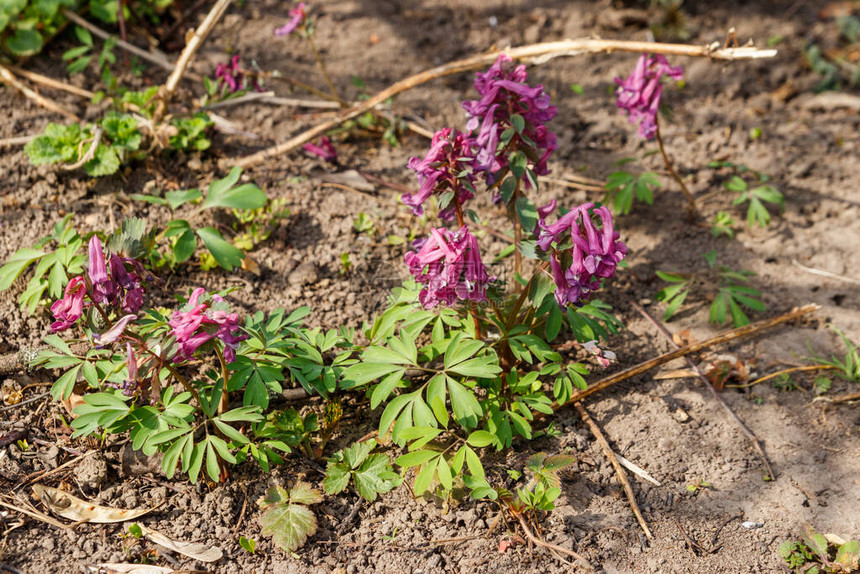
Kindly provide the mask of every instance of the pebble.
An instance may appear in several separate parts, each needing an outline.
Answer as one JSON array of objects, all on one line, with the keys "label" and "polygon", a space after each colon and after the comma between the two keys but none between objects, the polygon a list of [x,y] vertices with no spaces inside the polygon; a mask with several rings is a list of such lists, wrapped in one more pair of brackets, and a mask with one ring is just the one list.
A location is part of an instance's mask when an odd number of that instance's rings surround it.
[{"label": "pebble", "polygon": [[294,286],[305,285],[317,282],[318,278],[318,274],[315,262],[304,262],[297,267],[288,275],[288,283]]},{"label": "pebble", "polygon": [[764,524],[760,522],[750,521],[746,521],[742,523],[742,526],[747,529],[756,529],[761,528],[765,525]]}]

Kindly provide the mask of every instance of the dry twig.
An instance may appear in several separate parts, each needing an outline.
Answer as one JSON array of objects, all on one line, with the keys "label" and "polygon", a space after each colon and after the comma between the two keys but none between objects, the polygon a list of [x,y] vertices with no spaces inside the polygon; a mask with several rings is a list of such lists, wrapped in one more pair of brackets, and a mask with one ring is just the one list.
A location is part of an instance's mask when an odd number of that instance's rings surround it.
[{"label": "dry twig", "polygon": [[624,471],[601,429],[591,417],[581,402],[576,402],[574,405],[583,421],[586,423],[612,465],[623,487],[632,510],[645,534],[650,541],[654,538],[638,506],[632,487],[629,482]]},{"label": "dry twig", "polygon": [[556,57],[598,53],[609,53],[618,51],[638,53],[645,52],[709,58],[719,60],[770,58],[776,56],[776,50],[759,50],[751,47],[722,49],[717,45],[706,46],[595,39],[580,39],[536,44],[481,54],[433,68],[399,81],[359,104],[345,111],[336,118],[321,123],[275,146],[243,158],[226,158],[219,162],[222,167],[237,166],[245,168],[259,164],[270,158],[285,154],[322,135],[343,123],[359,116],[396,95],[435,79],[450,75],[482,68],[493,63],[502,52],[516,60],[527,60],[536,64],[545,62]]},{"label": "dry twig", "polygon": [[195,31],[187,43],[166,83],[159,89],[159,100],[152,118],[157,123],[162,119],[180,81],[185,74],[194,56],[214,26],[219,20],[229,6],[232,0],[218,0],[201,24]]},{"label": "dry twig", "polygon": [[0,64],[0,81],[8,86],[21,92],[24,96],[50,111],[61,114],[77,122],[81,119],[73,112],[51,100],[45,98],[31,89],[19,80],[11,71],[11,70],[2,64]]},{"label": "dry twig", "polygon": [[532,533],[523,514],[517,515],[521,526],[528,539],[534,544],[548,549],[553,552],[568,555],[581,563],[589,570],[594,570],[590,563],[577,553],[571,550],[552,544],[540,539]]},{"label": "dry twig", "polygon": [[94,97],[94,93],[88,90],[81,88],[72,85],[13,65],[7,67],[14,73],[29,80],[34,83],[48,88],[67,92],[90,100]]},{"label": "dry twig", "polygon": [[[707,348],[717,346],[731,341],[750,336],[806,315],[820,308],[817,304],[810,304],[794,309],[790,312],[780,316],[764,320],[731,330],[703,342],[687,345],[676,350],[659,356],[606,377],[585,389],[574,393],[568,401],[562,404],[554,403],[553,410],[557,410],[565,405],[577,402],[592,394],[678,358],[680,358]],[[545,417],[542,413],[536,413],[536,419]]]},{"label": "dry twig", "polygon": [[[775,480],[776,476],[765,453],[761,443],[757,437],[738,416],[725,402],[711,383],[704,375],[699,368],[689,357],[685,356],[687,363],[696,373],[700,381],[710,390],[713,397],[723,408],[727,415],[734,421],[741,431],[752,443],[768,473],[770,480]],[[634,308],[654,325],[676,349],[681,350],[688,347],[680,348],[675,342],[668,330],[656,319],[635,302],[630,301]],[[785,315],[769,320],[765,320],[733,331],[736,331],[794,315],[800,316],[802,310],[808,309],[806,312],[816,309],[817,305],[808,305]]]},{"label": "dry twig", "polygon": [[[116,45],[130,53],[139,57],[168,71],[172,71],[174,67],[165,54],[161,53],[152,53],[137,47],[121,39],[116,39]],[[64,8],[62,12],[67,19],[84,28],[103,40],[108,40],[112,35],[81,17],[73,11]]]}]

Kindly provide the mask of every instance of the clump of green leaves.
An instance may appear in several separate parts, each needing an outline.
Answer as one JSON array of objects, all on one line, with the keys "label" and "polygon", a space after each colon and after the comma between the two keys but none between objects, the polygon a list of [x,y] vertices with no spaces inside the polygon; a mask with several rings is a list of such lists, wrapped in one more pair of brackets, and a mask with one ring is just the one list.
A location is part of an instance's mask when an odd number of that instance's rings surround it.
[{"label": "clump of green leaves", "polygon": [[[784,198],[782,193],[772,185],[769,184],[770,178],[767,174],[750,168],[744,165],[726,161],[715,161],[708,164],[711,169],[729,169],[734,174],[722,185],[727,189],[739,194],[733,201],[733,205],[741,205],[747,202],[747,222],[749,227],[759,226],[766,227],[771,222],[771,215],[764,203],[769,203],[778,206],[780,211],[784,210]],[[756,183],[761,184],[753,187],[744,176],[754,179]],[[715,236],[719,233],[714,231]]]},{"label": "clump of green leaves", "polygon": [[779,546],[778,553],[786,562],[789,568],[796,572],[804,572],[810,574],[828,573],[837,574],[847,574],[857,571],[860,566],[860,542],[853,540],[845,541],[838,537],[829,534],[825,536],[817,532],[811,527],[807,526],[800,540],[788,541],[784,542]]},{"label": "clump of green leaves", "polygon": [[735,234],[734,227],[735,222],[729,213],[724,211],[719,211],[715,216],[714,220],[711,227],[711,231],[714,237],[726,236],[731,240]]},{"label": "clump of green leaves", "polygon": [[616,213],[629,214],[632,208],[634,198],[649,205],[653,205],[653,192],[661,187],[658,175],[652,172],[646,172],[636,175],[627,171],[617,171],[610,174],[605,185],[607,193],[604,201],[612,205]]},{"label": "clump of green leaves", "polygon": [[[559,454],[550,456],[545,453],[537,453],[527,459],[525,467],[526,475],[530,477],[529,481],[515,490],[515,498],[509,491],[499,490],[499,496],[501,501],[506,504],[511,512],[518,514],[528,512],[533,514],[538,511],[549,512],[555,509],[555,502],[561,493],[559,472],[576,463],[576,458],[570,455]],[[519,479],[521,474],[515,472],[513,476]]]},{"label": "clump of green leaves", "polygon": [[158,87],[153,87],[143,92],[126,92],[120,103],[133,105],[138,111],[138,116],[122,111],[109,111],[101,119],[94,123],[64,125],[49,123],[44,132],[24,146],[32,165],[55,164],[65,164],[65,169],[75,169],[81,167],[93,178],[113,174],[126,162],[144,157],[148,152],[141,149],[145,135],[153,138],[154,147],[201,151],[209,148],[210,143],[205,133],[213,124],[206,113],[198,113],[189,118],[180,117],[171,119],[168,125],[153,126],[151,116]]},{"label": "clump of green leaves", "polygon": [[[55,299],[60,297],[71,276],[77,275],[83,272],[84,255],[80,252],[84,241],[71,224],[72,214],[68,214],[54,225],[52,234],[41,238],[33,247],[18,249],[0,269],[0,291],[9,289],[15,280],[34,264],[33,273],[24,291],[19,297],[20,307],[32,314],[45,296]],[[54,246],[53,250],[47,249]]]},{"label": "clump of green leaves", "polygon": [[30,2],[26,0],[8,0],[0,4],[0,47],[9,54],[16,57],[25,57],[38,53],[43,47],[46,41],[53,37],[60,29],[66,20],[59,11],[63,8],[72,8],[75,4],[75,0],[44,0],[37,2]]},{"label": "clump of green leaves", "polygon": [[[832,354],[830,358],[820,357],[813,354],[812,361],[818,364],[831,367],[836,370],[840,378],[856,383],[860,383],[860,351],[856,345],[842,332],[831,325],[831,328],[841,339],[845,348],[844,359]],[[831,384],[831,379],[825,375],[819,375],[815,381],[816,390],[821,389],[820,395],[830,389]]]},{"label": "clump of green leaves", "polygon": [[297,481],[291,490],[287,490],[280,486],[276,486],[270,489],[265,496],[259,499],[257,504],[264,511],[261,518],[262,528],[261,534],[265,536],[272,536],[275,544],[288,552],[293,552],[304,545],[308,537],[312,536],[317,531],[317,520],[309,506],[323,501],[321,493],[303,481]]},{"label": "clump of green leaves", "polygon": [[225,239],[219,230],[212,226],[198,227],[192,226],[191,222],[198,214],[212,209],[251,210],[263,209],[267,202],[266,193],[253,183],[238,184],[243,170],[235,166],[227,177],[212,182],[205,194],[197,189],[166,191],[163,196],[132,194],[133,199],[167,207],[172,214],[184,206],[194,205],[198,207],[184,218],[177,218],[169,221],[158,237],[168,239],[168,250],[151,254],[151,259],[155,267],[168,266],[172,268],[190,258],[195,252],[200,240],[219,266],[230,271],[242,265],[245,256],[242,250]]},{"label": "clump of green leaves", "polygon": [[[761,292],[747,285],[748,281],[755,276],[754,272],[746,270],[736,271],[725,266],[716,266],[716,253],[712,251],[705,257],[713,271],[704,278],[705,282],[718,285],[710,308],[709,321],[716,325],[723,325],[730,317],[734,326],[738,327],[748,324],[750,321],[743,308],[755,311],[766,311],[766,305],[760,300]],[[686,300],[696,280],[695,275],[657,271],[658,278],[670,284],[657,292],[656,299],[667,304],[664,314],[664,320],[669,321],[679,310]]]},{"label": "clump of green leaves", "polygon": [[399,484],[399,476],[394,470],[387,455],[380,453],[372,453],[376,446],[376,440],[370,440],[362,443],[357,442],[343,450],[336,452],[328,462],[323,486],[327,494],[336,494],[344,491],[351,481],[358,495],[370,502],[376,501],[377,495],[387,493]]}]

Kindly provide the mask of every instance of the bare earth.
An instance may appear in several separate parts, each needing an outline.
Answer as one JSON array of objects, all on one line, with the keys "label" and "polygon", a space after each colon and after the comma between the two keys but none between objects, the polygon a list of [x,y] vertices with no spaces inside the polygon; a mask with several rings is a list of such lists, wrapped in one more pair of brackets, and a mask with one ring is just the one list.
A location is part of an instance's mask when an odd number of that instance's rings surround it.
[{"label": "bare earth", "polygon": [[[742,222],[745,216],[721,185],[727,176],[705,167],[714,159],[734,161],[769,174],[786,199],[786,208],[766,229],[742,229],[735,240],[715,239],[707,228],[683,221],[683,197],[668,177],[653,206],[638,204],[616,223],[630,249],[630,269],[604,294],[628,328],[609,343],[624,368],[669,350],[669,343],[629,305],[632,298],[660,317],[664,306],[652,301],[661,284],[653,271],[706,272],[703,254],[715,248],[722,264],[755,272],[771,317],[810,302],[822,307],[811,319],[725,349],[759,375],[802,362],[812,353],[842,352],[830,324],[860,342],[860,291],[855,284],[808,273],[794,263],[859,280],[857,254],[860,247],[860,113],[810,89],[818,78],[802,64],[803,42],[821,40],[834,29],[816,16],[823,1],[685,2],[692,45],[721,41],[733,25],[741,42],[782,37],[775,60],[729,63],[683,59],[687,88],[665,92],[676,116],[665,128],[666,143],[710,222],[720,209]],[[655,380],[653,371],[593,396],[586,405],[617,451],[659,480],[661,487],[630,476],[640,506],[655,535],[649,543],[641,533],[611,466],[575,410],[563,410],[554,420],[559,436],[521,445],[486,464],[499,484],[533,452],[570,450],[580,461],[563,479],[563,496],[542,527],[549,542],[575,549],[605,572],[778,572],[784,569],[775,549],[807,525],[848,538],[860,536],[860,414],[855,406],[812,402],[811,376],[796,376],[801,390],[783,391],[767,383],[746,390],[726,389],[722,398],[761,440],[778,477],[771,482],[751,445],[696,378]],[[372,504],[362,503],[354,520],[344,523],[357,501],[349,496],[331,497],[317,509],[321,529],[294,558],[260,536],[256,500],[271,484],[291,482],[298,473],[317,483],[322,476],[298,460],[267,475],[247,462],[227,485],[193,485],[122,464],[119,444],[109,443],[99,454],[48,481],[103,504],[129,508],[166,502],[141,522],[171,537],[221,546],[226,556],[214,565],[156,558],[156,564],[217,572],[365,572],[430,573],[563,572],[568,568],[544,551],[519,543],[501,554],[498,542],[511,536],[494,505],[466,501],[444,513],[437,501],[414,500],[404,487]],[[388,246],[385,237],[420,225],[399,202],[399,192],[374,183],[370,192],[356,192],[325,185],[325,179],[352,169],[401,185],[415,185],[405,161],[425,151],[427,140],[410,133],[397,149],[371,138],[336,142],[341,164],[333,167],[300,152],[271,160],[247,173],[273,197],[286,198],[293,215],[253,256],[263,274],[181,271],[170,280],[172,288],[240,286],[230,301],[243,312],[311,304],[313,322],[328,327],[359,324],[377,309],[384,285],[401,273],[403,248]],[[606,38],[645,39],[651,13],[610,1],[425,1],[321,0],[312,4],[318,20],[316,38],[341,93],[356,96],[350,77],[360,75],[371,93],[418,71],[491,48],[599,34]],[[199,187],[215,178],[218,158],[244,156],[320,122],[326,112],[251,104],[222,110],[229,119],[262,139],[218,135],[203,159],[158,157],[93,183],[83,173],[31,167],[19,147],[0,148],[0,261],[44,235],[62,214],[73,211],[80,231],[116,224],[125,216],[151,217],[148,207],[127,198],[146,189]],[[627,74],[636,56],[619,54],[558,59],[528,71],[532,81],[545,83],[560,111],[552,126],[559,136],[559,151],[551,163],[555,179],[577,174],[605,180],[617,160],[650,150],[616,111],[611,93],[613,76]],[[0,561],[24,572],[43,573],[48,566],[81,573],[89,563],[126,561],[121,525],[84,525],[65,531],[28,518],[17,528],[21,515],[2,512]],[[311,57],[297,39],[271,39],[271,29],[284,21],[289,4],[273,0],[251,0],[232,7],[199,54],[194,71],[211,75],[228,48],[263,68],[324,85]],[[392,112],[424,121],[433,129],[464,124],[459,102],[474,96],[471,73],[433,82],[399,96]],[[45,311],[31,317],[17,309],[18,286],[0,295],[0,354],[39,344],[51,321]],[[0,458],[0,493],[18,491],[24,475],[60,465],[72,457],[56,447],[36,445],[24,454],[13,443]],[[62,438],[61,408],[44,400],[0,413],[0,433],[27,426],[32,436],[53,443]],[[0,138],[32,134],[57,118],[6,88],[0,92]],[[707,299],[692,295],[686,308],[668,327],[702,341],[718,331],[708,324]],[[50,76],[66,77],[59,55],[71,46],[59,42],[27,66]],[[602,197],[547,182],[540,195],[570,205]],[[339,448],[372,429],[373,419],[351,421],[333,448]],[[373,240],[352,230],[358,212],[368,213],[377,224]],[[502,225],[504,214],[483,198],[477,201],[486,225]],[[48,372],[10,376],[23,385],[51,381]],[[56,100],[89,115],[98,110],[61,94]],[[130,82],[141,86],[165,80],[158,70]],[[256,555],[239,548],[240,534],[257,539]],[[348,253],[356,268],[350,276],[339,273],[342,253]],[[493,256],[505,246],[488,234],[480,240]],[[848,383],[835,379],[830,396],[857,391]],[[703,548],[697,555],[686,547],[681,528]],[[658,155],[642,160],[649,169],[662,170]],[[143,541],[129,552],[134,556],[153,547]],[[691,493],[686,486],[703,481],[713,485]],[[25,400],[45,390],[37,386],[25,392]],[[90,450],[88,441],[77,441],[72,448]],[[89,88],[96,78],[72,80]],[[746,529],[743,521],[759,522],[762,528]],[[286,96],[287,84],[270,85]],[[664,370],[686,368],[680,360]]]}]

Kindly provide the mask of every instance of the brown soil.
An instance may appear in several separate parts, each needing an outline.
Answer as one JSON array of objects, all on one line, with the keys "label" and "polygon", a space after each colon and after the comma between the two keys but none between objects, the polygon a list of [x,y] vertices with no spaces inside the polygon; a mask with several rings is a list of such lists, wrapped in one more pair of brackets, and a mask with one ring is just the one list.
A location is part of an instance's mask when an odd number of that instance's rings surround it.
[{"label": "brown soil", "polygon": [[[706,272],[703,254],[715,248],[721,264],[754,271],[771,316],[808,302],[822,305],[813,319],[726,349],[759,375],[801,362],[811,354],[842,351],[827,323],[860,341],[860,290],[852,283],[810,274],[793,263],[859,279],[854,263],[860,243],[860,115],[810,90],[818,78],[803,65],[803,44],[833,35],[832,23],[818,21],[818,1],[685,2],[690,44],[722,41],[725,29],[734,25],[741,41],[782,37],[777,59],[726,64],[684,59],[687,88],[666,92],[676,117],[664,130],[668,148],[698,198],[707,222],[721,209],[745,219],[721,185],[726,176],[705,167],[713,159],[733,160],[769,174],[786,199],[786,209],[766,229],[742,229],[735,240],[715,239],[706,227],[683,222],[683,197],[667,177],[652,207],[640,204],[616,223],[630,248],[630,269],[604,295],[627,325],[625,332],[609,343],[625,367],[668,350],[667,341],[629,305],[632,297],[660,317],[663,305],[651,302],[660,285],[653,271]],[[570,450],[579,460],[564,477],[562,498],[542,525],[545,540],[576,550],[605,572],[775,572],[783,568],[775,549],[807,525],[848,538],[860,536],[860,416],[855,406],[812,402],[811,376],[796,377],[800,390],[783,391],[766,382],[744,392],[728,389],[721,396],[762,441],[778,478],[770,481],[750,444],[696,379],[657,379],[650,372],[592,397],[587,406],[615,449],[661,482],[659,487],[631,476],[634,491],[655,537],[650,543],[642,535],[611,467],[585,425],[571,408],[553,418],[559,436],[519,445],[487,467],[500,483],[506,468],[520,468],[529,452]],[[545,551],[518,544],[501,554],[498,542],[511,536],[493,504],[465,502],[447,511],[400,488],[373,504],[360,503],[354,520],[344,522],[358,503],[352,496],[330,497],[317,509],[321,529],[295,557],[288,556],[260,535],[255,500],[273,483],[289,483],[299,474],[318,484],[320,473],[296,460],[266,476],[249,462],[226,485],[192,485],[122,463],[119,444],[111,444],[70,473],[53,475],[84,498],[127,508],[166,502],[141,522],[171,537],[221,546],[226,556],[213,565],[156,557],[157,564],[218,572],[562,572],[568,568]],[[271,160],[247,173],[273,197],[286,198],[293,215],[254,255],[262,274],[180,271],[168,284],[176,289],[238,287],[230,301],[243,312],[311,304],[313,324],[359,326],[380,304],[381,287],[399,280],[403,248],[388,246],[385,236],[420,227],[389,188],[375,184],[365,193],[325,185],[326,179],[351,169],[403,185],[414,185],[405,161],[425,150],[427,140],[408,134],[396,149],[370,138],[337,142],[341,162],[336,168],[299,153]],[[418,71],[492,47],[595,35],[643,40],[656,13],[611,2],[434,0],[421,3],[333,0],[313,3],[318,19],[316,40],[342,93],[356,96],[350,77],[360,75],[371,93]],[[157,217],[128,195],[148,188],[203,186],[215,177],[215,159],[252,153],[316,123],[324,113],[253,104],[223,110],[224,115],[260,140],[219,135],[203,161],[158,157],[93,183],[81,173],[31,167],[20,148],[0,149],[0,260],[45,234],[62,214],[73,211],[82,232],[120,221],[124,216]],[[617,54],[561,59],[530,69],[530,79],[546,84],[560,110],[553,124],[561,146],[551,165],[554,177],[576,174],[605,179],[617,160],[650,150],[617,112],[609,92],[613,77],[629,71],[635,57]],[[24,572],[44,572],[47,566],[82,572],[87,564],[124,561],[154,547],[123,541],[121,525],[82,525],[64,531],[6,510],[0,513],[0,562]],[[312,59],[297,40],[272,40],[270,30],[284,21],[288,4],[271,0],[251,0],[233,7],[198,56],[195,71],[209,75],[228,47],[262,67],[323,85]],[[46,441],[23,453],[14,444],[0,450],[1,491],[17,490],[24,475],[61,464],[73,456],[53,445],[61,432],[60,409],[46,399],[0,412],[0,433],[21,428]],[[425,121],[433,128],[464,123],[459,101],[473,96],[470,73],[431,83],[399,96],[392,111]],[[0,353],[38,344],[51,322],[44,311],[31,317],[17,309],[18,286],[0,294]],[[36,133],[56,118],[8,89],[1,92],[0,138]],[[668,327],[701,340],[711,336],[706,298],[691,296],[686,309]],[[60,41],[27,66],[55,77],[63,77]],[[586,199],[586,193],[547,183],[541,193],[570,206]],[[376,221],[376,235],[355,234],[353,220],[362,211]],[[502,224],[503,213],[479,200],[486,225]],[[51,381],[48,372],[10,376],[20,385]],[[337,448],[366,432],[374,423],[360,420],[354,435],[340,437]],[[57,100],[90,116],[97,111],[61,95]],[[239,547],[240,534],[258,540],[254,556]],[[831,396],[857,390],[836,378]],[[486,235],[481,241],[495,255],[504,245]],[[704,549],[697,554],[686,547],[681,529]],[[160,71],[132,81],[141,84],[164,81]],[[341,254],[349,253],[355,269],[342,275]],[[662,169],[657,155],[642,160],[652,170]],[[713,485],[691,493],[686,487],[701,480]],[[76,440],[69,448],[88,451],[90,443]],[[37,386],[25,392],[25,400],[45,390]],[[573,94],[570,84],[581,84],[585,94]],[[748,530],[743,521],[763,524]],[[666,370],[686,367],[680,360]]]}]

